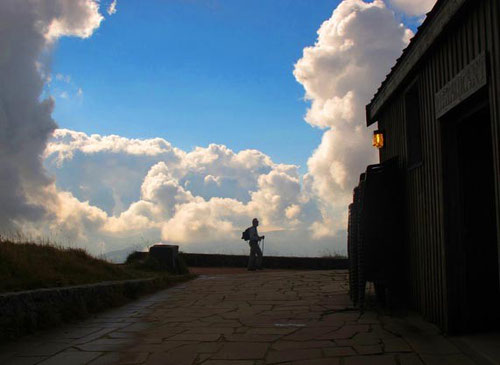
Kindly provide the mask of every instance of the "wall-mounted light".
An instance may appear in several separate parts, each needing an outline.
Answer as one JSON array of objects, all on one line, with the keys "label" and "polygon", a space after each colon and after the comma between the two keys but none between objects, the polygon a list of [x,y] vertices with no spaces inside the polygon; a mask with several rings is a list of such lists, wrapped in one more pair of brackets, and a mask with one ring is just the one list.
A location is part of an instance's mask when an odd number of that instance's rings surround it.
[{"label": "wall-mounted light", "polygon": [[372,145],[377,148],[379,149],[383,147],[384,147],[384,132],[380,130],[377,130],[373,132],[373,134]]}]

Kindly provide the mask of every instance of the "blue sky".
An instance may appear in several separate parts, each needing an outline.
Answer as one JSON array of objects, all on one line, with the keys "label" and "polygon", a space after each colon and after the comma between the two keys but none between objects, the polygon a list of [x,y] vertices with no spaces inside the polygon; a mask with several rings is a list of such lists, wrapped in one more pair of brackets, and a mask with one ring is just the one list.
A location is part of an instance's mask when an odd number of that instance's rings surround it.
[{"label": "blue sky", "polygon": [[[318,145],[323,132],[308,125],[303,119],[307,106],[303,99],[304,89],[293,77],[293,65],[301,57],[303,48],[314,43],[319,25],[329,17],[339,2],[330,0],[298,0],[214,1],[158,0],[150,1],[129,0],[118,2],[117,13],[107,18],[91,39],[61,38],[54,54],[52,72],[71,77],[71,81],[54,80],[49,88],[57,101],[54,116],[60,127],[91,133],[114,134],[134,138],[163,137],[177,147],[187,150],[212,143],[224,144],[235,150],[254,148],[270,155],[276,162],[299,164],[305,173],[307,159]],[[78,87],[83,90],[82,96],[77,95]],[[103,1],[101,7],[105,7],[109,4]]]}]

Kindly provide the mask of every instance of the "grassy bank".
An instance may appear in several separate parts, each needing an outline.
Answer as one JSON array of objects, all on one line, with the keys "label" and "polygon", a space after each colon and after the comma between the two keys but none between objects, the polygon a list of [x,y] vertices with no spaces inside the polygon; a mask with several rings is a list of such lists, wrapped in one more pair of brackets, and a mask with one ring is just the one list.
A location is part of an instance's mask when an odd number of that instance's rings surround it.
[{"label": "grassy bank", "polygon": [[124,265],[113,264],[101,259],[96,258],[81,249],[59,247],[55,245],[49,244],[19,243],[0,238],[0,293],[5,292],[44,288],[60,287],[101,282],[143,278],[166,274],[154,270],[154,266]]},{"label": "grassy bank", "polygon": [[[157,290],[163,289],[195,277],[187,272],[187,268],[180,270],[183,275],[173,275],[159,269],[159,263],[152,258],[126,264],[114,264],[92,256],[82,249],[66,248],[48,244],[20,243],[0,238],[0,293],[10,293],[5,295],[0,295],[0,342],[14,339],[37,330],[51,328],[70,321],[86,318],[91,314],[120,305]],[[51,290],[24,291],[24,290],[50,288]],[[88,286],[83,284],[97,284]]]}]

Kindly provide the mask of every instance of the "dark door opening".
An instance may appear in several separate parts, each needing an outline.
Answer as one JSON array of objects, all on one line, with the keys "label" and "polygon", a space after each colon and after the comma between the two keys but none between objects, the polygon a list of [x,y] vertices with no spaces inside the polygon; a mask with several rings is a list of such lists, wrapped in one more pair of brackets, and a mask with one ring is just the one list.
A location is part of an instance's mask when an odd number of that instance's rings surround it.
[{"label": "dark door opening", "polygon": [[489,106],[485,105],[471,112],[449,117],[444,123],[443,138],[445,204],[447,277],[450,314],[449,328],[453,332],[471,332],[499,328],[500,310],[500,293],[494,181],[494,169]]}]

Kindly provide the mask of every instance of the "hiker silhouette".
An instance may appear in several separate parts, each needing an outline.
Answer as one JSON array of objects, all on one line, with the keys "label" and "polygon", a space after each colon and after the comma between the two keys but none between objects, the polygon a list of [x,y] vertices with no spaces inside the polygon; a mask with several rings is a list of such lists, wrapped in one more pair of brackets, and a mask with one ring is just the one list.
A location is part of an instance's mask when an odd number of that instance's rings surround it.
[{"label": "hiker silhouette", "polygon": [[263,254],[259,246],[259,241],[263,240],[266,236],[259,236],[257,228],[259,224],[257,217],[252,220],[252,226],[247,229],[248,233],[248,238],[250,249],[248,264],[248,270],[253,271],[262,269],[262,262]]}]

